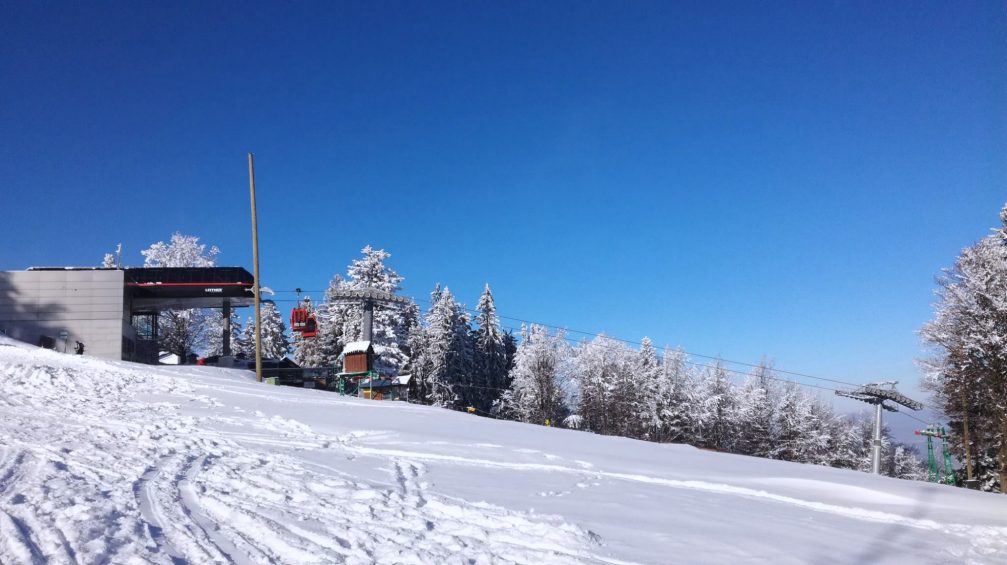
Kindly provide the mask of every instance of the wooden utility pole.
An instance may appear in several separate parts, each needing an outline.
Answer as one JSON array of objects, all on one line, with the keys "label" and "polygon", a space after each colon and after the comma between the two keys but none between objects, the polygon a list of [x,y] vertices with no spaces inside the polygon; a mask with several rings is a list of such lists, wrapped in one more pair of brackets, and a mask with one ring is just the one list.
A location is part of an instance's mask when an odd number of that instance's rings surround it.
[{"label": "wooden utility pole", "polygon": [[254,173],[254,155],[249,151],[248,156],[249,177],[250,181],[251,213],[254,278],[254,302],[255,324],[255,347],[256,377],[258,382],[262,382],[261,322],[260,303],[260,280],[258,248],[257,218]]}]

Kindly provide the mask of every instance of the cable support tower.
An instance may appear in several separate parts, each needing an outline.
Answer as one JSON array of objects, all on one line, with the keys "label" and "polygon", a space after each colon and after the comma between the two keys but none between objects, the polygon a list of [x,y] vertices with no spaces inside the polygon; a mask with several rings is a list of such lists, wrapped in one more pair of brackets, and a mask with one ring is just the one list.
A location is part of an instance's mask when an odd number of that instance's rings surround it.
[{"label": "cable support tower", "polygon": [[[915,435],[926,436],[928,459],[928,481],[941,484],[956,485],[951,456],[948,444],[949,436],[943,427],[939,427],[935,424],[931,424],[926,428],[922,430],[915,430]],[[935,438],[941,440],[942,455],[943,459],[942,464],[942,468],[939,472],[934,451],[933,441]]]},{"label": "cable support tower", "polygon": [[835,394],[864,402],[875,406],[875,421],[872,454],[872,472],[880,475],[880,468],[882,441],[882,410],[898,412],[898,408],[890,403],[897,404],[918,412],[923,408],[923,403],[913,400],[898,392],[895,388],[897,381],[889,381],[887,382],[865,384],[851,390],[836,390]]}]

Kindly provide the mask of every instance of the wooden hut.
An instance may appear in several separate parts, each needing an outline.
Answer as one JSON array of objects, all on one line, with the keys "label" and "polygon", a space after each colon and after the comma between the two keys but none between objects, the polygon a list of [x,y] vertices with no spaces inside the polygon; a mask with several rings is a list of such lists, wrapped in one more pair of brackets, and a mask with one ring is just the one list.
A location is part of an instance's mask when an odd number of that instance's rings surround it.
[{"label": "wooden hut", "polygon": [[342,353],[343,357],[343,374],[354,375],[367,373],[373,371],[373,363],[374,351],[370,341],[359,341],[349,343],[345,346]]}]

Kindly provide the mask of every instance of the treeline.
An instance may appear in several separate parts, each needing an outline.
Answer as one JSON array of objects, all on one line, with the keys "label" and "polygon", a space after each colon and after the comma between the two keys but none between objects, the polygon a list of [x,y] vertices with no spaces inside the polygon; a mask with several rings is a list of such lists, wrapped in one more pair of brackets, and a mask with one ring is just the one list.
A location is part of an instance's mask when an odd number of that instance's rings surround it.
[{"label": "treeline", "polygon": [[[413,375],[419,402],[459,410],[471,408],[482,415],[658,442],[684,443],[720,451],[867,471],[871,465],[872,419],[838,416],[827,403],[794,383],[782,382],[768,365],[758,367],[736,384],[736,374],[721,363],[699,365],[680,350],[665,350],[661,355],[646,337],[638,350],[604,335],[572,345],[563,332],[536,325],[525,326],[518,337],[502,330],[488,284],[471,312],[447,288],[435,287],[425,311],[415,305],[375,309],[373,339],[379,372]],[[295,360],[306,366],[330,366],[338,363],[343,345],[360,339],[362,312],[359,306],[333,300],[334,291],[370,287],[396,294],[403,279],[385,264],[388,252],[365,247],[344,276],[334,276],[323,300],[315,309],[320,333],[315,339],[295,339]],[[892,441],[886,428],[883,443],[883,471],[890,476],[923,480],[926,473],[917,455],[910,447]]]}]

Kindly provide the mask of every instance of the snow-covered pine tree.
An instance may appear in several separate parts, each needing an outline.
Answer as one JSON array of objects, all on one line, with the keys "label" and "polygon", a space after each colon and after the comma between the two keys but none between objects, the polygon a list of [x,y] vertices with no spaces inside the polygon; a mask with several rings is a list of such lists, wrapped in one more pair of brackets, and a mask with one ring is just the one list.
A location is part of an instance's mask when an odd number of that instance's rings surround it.
[{"label": "snow-covered pine tree", "polygon": [[703,446],[725,451],[730,451],[734,449],[734,443],[737,438],[738,428],[736,416],[736,401],[734,389],[723,363],[718,360],[714,365],[707,367],[703,374],[701,385],[703,397],[705,420],[703,427]]},{"label": "snow-covered pine tree", "polygon": [[895,443],[891,449],[890,463],[887,475],[892,477],[910,480],[917,480],[922,481],[927,480],[927,470],[921,458],[914,448],[905,444],[899,443]]},{"label": "snow-covered pine tree", "polygon": [[422,336],[412,340],[410,344],[418,354],[412,370],[418,379],[421,399],[425,402],[444,407],[467,406],[475,389],[469,377],[472,372],[472,349],[469,319],[463,307],[455,301],[449,289],[441,291],[439,287],[431,294],[435,300],[426,316]]},{"label": "snow-covered pine tree", "polygon": [[836,417],[830,406],[816,396],[807,395],[809,418],[804,428],[801,446],[801,461],[821,465],[830,465],[834,456],[832,449],[837,438],[832,438]]},{"label": "snow-covered pine tree", "polygon": [[508,418],[531,423],[557,425],[569,414],[568,402],[574,391],[567,372],[572,353],[566,343],[561,331],[554,336],[549,334],[548,329],[542,326],[534,325],[522,329],[522,338],[515,355],[514,367],[511,372],[512,385],[500,399],[501,411]]},{"label": "snow-covered pine tree", "polygon": [[[406,321],[402,307],[377,304],[373,313],[373,328],[372,343],[375,353],[375,370],[385,374],[395,374],[408,363],[408,357],[405,351],[408,337],[399,333],[405,329]],[[362,258],[354,260],[348,268],[345,288],[357,290],[371,288],[393,294],[399,293],[403,278],[384,263],[392,255],[382,249],[375,250],[369,245],[361,250]],[[343,329],[344,344],[361,338],[363,310],[359,304],[347,305]]]},{"label": "snow-covered pine tree", "polygon": [[775,388],[772,383],[770,366],[764,362],[754,369],[738,392],[738,410],[739,440],[735,450],[740,453],[762,457],[768,457],[772,454],[775,442],[774,411],[776,400]]},{"label": "snow-covered pine tree", "polygon": [[[336,366],[344,345],[355,340],[345,338],[344,329],[349,322],[349,305],[338,301],[335,296],[337,292],[347,287],[342,275],[336,274],[330,281],[325,292],[324,302],[316,311],[316,319],[318,330],[316,337],[305,340],[305,344],[311,357],[320,366]],[[361,317],[356,317],[357,324],[361,323]]]},{"label": "snow-covered pine tree", "polygon": [[775,459],[803,462],[805,453],[805,439],[808,434],[808,424],[812,418],[811,409],[808,397],[802,392],[797,384],[792,382],[785,384],[782,388],[779,405],[776,409],[775,427],[777,431],[777,439],[771,457]]},{"label": "snow-covered pine tree", "polygon": [[112,253],[105,253],[102,264],[102,268],[116,268],[116,256]]},{"label": "snow-covered pine tree", "polygon": [[922,362],[926,372],[926,386],[933,392],[936,403],[950,420],[951,447],[959,461],[965,462],[965,447],[962,433],[966,416],[969,423],[969,446],[975,475],[984,490],[1006,490],[1007,480],[1007,205],[1000,212],[1001,226],[992,233],[961,252],[953,267],[939,277],[934,319],[920,330],[923,341],[934,348],[935,356]]},{"label": "snow-covered pine tree", "polygon": [[634,360],[632,370],[633,387],[634,393],[631,401],[633,416],[632,421],[636,428],[634,436],[642,439],[655,440],[659,437],[661,428],[661,419],[658,401],[660,390],[661,368],[657,353],[649,337],[644,337],[641,343],[641,347]]},{"label": "snow-covered pine tree", "polygon": [[833,419],[831,426],[830,454],[828,465],[839,468],[854,469],[860,470],[865,442],[863,428],[858,424],[855,418],[847,417]]},{"label": "snow-covered pine tree", "polygon": [[[204,309],[190,309],[188,310],[172,310],[161,312],[159,319],[159,345],[160,349],[177,355],[183,363],[189,353],[205,348],[207,336],[210,330],[208,322],[212,311]],[[188,236],[177,232],[172,235],[169,243],[159,241],[140,253],[145,257],[144,267],[211,267],[216,265],[216,257],[220,252],[216,245],[207,250],[205,244],[200,244],[198,236]]]},{"label": "snow-covered pine tree", "polygon": [[220,252],[216,246],[212,246],[207,251],[206,244],[199,244],[199,237],[186,235],[176,232],[171,236],[169,244],[161,241],[151,245],[148,249],[141,251],[145,259],[144,267],[212,267],[216,265],[216,259]]},{"label": "snow-covered pine tree", "polygon": [[407,361],[406,365],[400,368],[400,371],[410,370],[414,356],[412,349],[412,335],[414,331],[420,331],[422,327],[422,313],[415,301],[410,301],[410,303],[402,308],[402,319],[401,326],[397,331],[398,335],[406,336],[405,340],[401,347],[407,357]]},{"label": "snow-covered pine tree", "polygon": [[[410,358],[408,368],[416,387],[416,401],[423,403],[429,403],[432,392],[429,379],[433,371],[433,358],[428,346],[428,335],[421,321],[417,319],[413,323],[408,335],[409,336],[407,344],[410,352]],[[431,306],[427,313],[440,301],[440,285],[438,284],[431,296]],[[438,391],[439,398],[443,391]],[[449,396],[454,397],[453,393]]]},{"label": "snow-covered pine tree", "polygon": [[602,334],[587,342],[581,342],[576,349],[575,360],[572,376],[577,388],[577,402],[575,409],[581,428],[596,433],[610,435],[622,435],[638,429],[639,420],[635,420],[633,400],[634,391],[633,374],[635,354],[622,343]]},{"label": "snow-covered pine tree", "polygon": [[[208,317],[208,330],[207,334],[205,355],[223,355],[224,318],[222,310],[212,310]],[[242,327],[238,313],[232,309],[231,314],[230,338],[232,354],[237,354],[242,331]]]},{"label": "snow-covered pine tree", "polygon": [[504,390],[508,389],[511,383],[510,378],[510,372],[513,368],[517,350],[517,340],[512,331],[507,331],[503,336],[505,348],[506,360],[506,371],[504,377],[504,382],[500,388]]},{"label": "snow-covered pine tree", "polygon": [[[345,344],[360,340],[362,333],[363,307],[359,304],[337,301],[333,293],[339,290],[359,290],[371,288],[393,294],[398,293],[403,278],[384,263],[392,255],[384,250],[375,250],[369,245],[361,250],[363,257],[352,261],[347,271],[347,277],[334,276],[326,292],[325,302],[317,311],[319,330],[318,343],[310,347],[319,349],[311,355],[321,358],[322,364],[327,366],[335,364]],[[377,304],[374,308],[372,342],[375,353],[375,369],[384,374],[396,374],[407,365],[409,336],[405,334],[409,326],[406,316],[406,309],[399,306]]]},{"label": "snow-covered pine tree", "polygon": [[504,335],[501,331],[494,301],[489,285],[487,283],[476,307],[477,314],[475,321],[477,326],[473,331],[473,384],[480,388],[473,388],[472,405],[482,412],[489,412],[493,404],[498,398],[507,385],[506,376],[508,370],[507,347]]},{"label": "snow-covered pine tree", "polygon": [[661,423],[661,432],[656,441],[682,443],[693,443],[692,420],[693,385],[685,353],[680,348],[675,350],[665,349],[660,373],[657,395],[657,409]]},{"label": "snow-covered pine tree", "polygon": [[254,317],[250,317],[244,322],[236,343],[233,347],[233,352],[236,356],[240,355],[248,359],[254,359],[255,353]]},{"label": "snow-covered pine tree", "polygon": [[285,357],[290,350],[290,343],[286,333],[286,327],[281,315],[272,301],[262,302],[260,314],[261,326],[261,348],[263,358],[278,359]]}]

